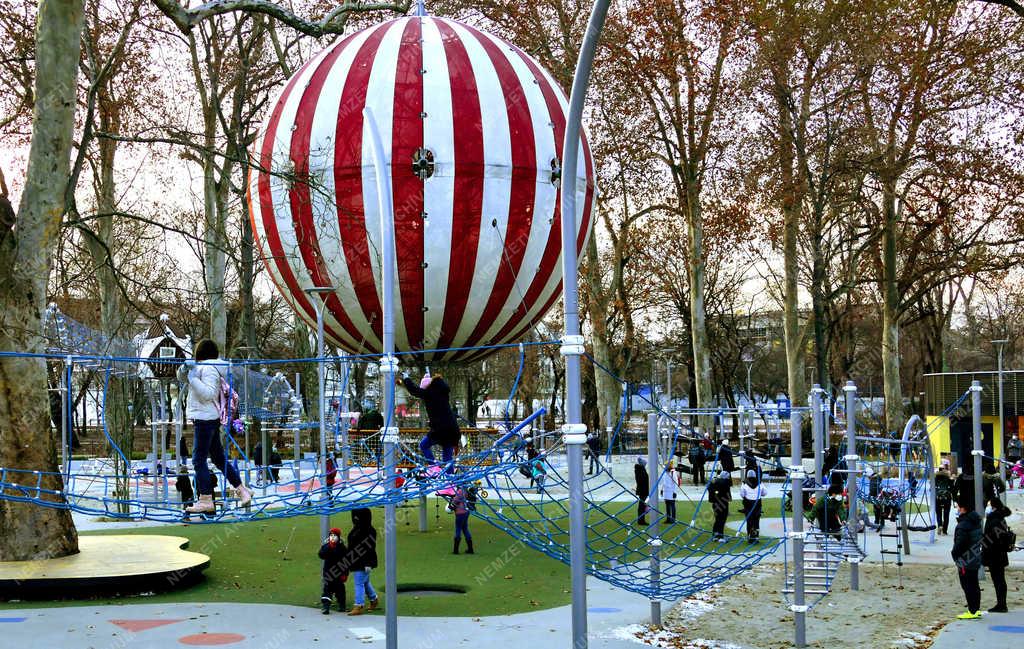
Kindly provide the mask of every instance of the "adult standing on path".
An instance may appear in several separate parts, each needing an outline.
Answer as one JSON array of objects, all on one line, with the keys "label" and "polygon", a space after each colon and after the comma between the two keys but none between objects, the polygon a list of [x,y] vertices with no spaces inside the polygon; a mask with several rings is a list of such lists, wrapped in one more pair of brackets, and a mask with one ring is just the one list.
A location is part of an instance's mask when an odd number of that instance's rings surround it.
[{"label": "adult standing on path", "polygon": [[935,475],[935,489],[938,524],[939,530],[942,535],[948,535],[948,528],[954,488],[953,479],[949,472],[949,466],[948,462],[944,461]]},{"label": "adult standing on path", "polygon": [[241,483],[241,479],[235,466],[227,462],[220,435],[222,415],[219,403],[221,396],[221,384],[225,376],[226,363],[220,359],[218,347],[212,340],[204,339],[196,346],[194,361],[186,361],[177,371],[178,380],[188,384],[188,399],[185,417],[194,420],[194,437],[193,464],[197,481],[198,502],[185,510],[190,513],[215,513],[213,484],[207,462],[207,457],[225,474],[229,482],[237,491],[240,506],[244,507],[251,502],[252,492]]},{"label": "adult standing on path", "polygon": [[706,458],[705,451],[702,445],[698,440],[691,443],[688,453],[688,457],[692,471],[694,485],[702,485],[706,484],[705,466]]},{"label": "adult standing on path", "polygon": [[983,534],[981,517],[974,509],[973,500],[963,499],[957,502],[959,517],[954,533],[954,542],[951,554],[958,571],[958,577],[966,599],[967,611],[956,618],[965,620],[980,619],[980,599],[979,572],[981,567],[982,541]]},{"label": "adult standing on path", "polygon": [[762,509],[762,500],[766,495],[766,489],[759,479],[757,473],[753,470],[747,470],[746,478],[741,488],[741,497],[743,505],[743,510],[746,517],[746,526],[749,545],[755,543],[759,540],[759,526]]},{"label": "adult standing on path", "polygon": [[723,438],[718,448],[716,460],[721,470],[729,472],[730,474],[736,470],[735,462],[733,453],[729,445],[729,439]]},{"label": "adult standing on path", "polygon": [[995,592],[997,600],[996,605],[988,611],[992,613],[1004,613],[1008,612],[1006,599],[1007,589],[1005,570],[1008,565],[1008,552],[1014,549],[1015,539],[1008,527],[1006,519],[1012,512],[997,498],[993,498],[988,501],[989,507],[986,512],[982,545],[982,563],[988,570]]},{"label": "adult standing on path", "polygon": [[[447,464],[451,462],[460,437],[460,430],[455,416],[449,403],[450,389],[440,374],[432,377],[428,371],[417,386],[411,379],[405,377],[400,381],[410,394],[422,400],[427,411],[429,422],[429,430],[419,444],[419,448],[427,461],[434,463],[435,457],[432,450],[432,445],[440,445],[442,449],[442,461]],[[449,465],[448,472],[453,469]]]},{"label": "adult standing on path", "polygon": [[717,478],[711,481],[708,488],[708,498],[714,514],[713,539],[719,542],[725,542],[724,530],[731,500],[731,476],[728,471],[722,470]]},{"label": "adult standing on path", "polygon": [[637,525],[646,526],[647,500],[650,494],[650,484],[648,472],[646,468],[646,459],[642,456],[638,456],[634,466],[635,490],[638,499],[637,520]]}]

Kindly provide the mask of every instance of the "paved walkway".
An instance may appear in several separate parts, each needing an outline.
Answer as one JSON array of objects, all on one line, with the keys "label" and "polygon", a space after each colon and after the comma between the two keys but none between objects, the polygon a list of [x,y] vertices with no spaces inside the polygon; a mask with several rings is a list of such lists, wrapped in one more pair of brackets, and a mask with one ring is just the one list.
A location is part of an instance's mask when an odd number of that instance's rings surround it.
[{"label": "paved walkway", "polygon": [[1007,614],[985,614],[981,620],[964,621],[956,620],[945,627],[932,645],[932,649],[963,649],[974,647],[989,649],[1009,649],[1024,645],[1024,610],[1012,610]]},{"label": "paved walkway", "polygon": [[[314,608],[275,605],[223,604],[198,604],[94,606],[0,611],[0,647],[60,647],[64,649],[164,649],[175,646],[204,646],[223,645],[251,649],[296,649],[321,646],[351,646],[356,642],[384,648],[384,615],[351,617],[335,612],[326,617]],[[426,649],[522,647],[534,648],[571,646],[571,609],[567,606],[531,613],[485,618],[399,618],[399,646]],[[638,649],[638,642],[622,638],[626,626],[649,619],[650,606],[647,600],[593,580],[588,581],[589,646],[598,649]]]}]

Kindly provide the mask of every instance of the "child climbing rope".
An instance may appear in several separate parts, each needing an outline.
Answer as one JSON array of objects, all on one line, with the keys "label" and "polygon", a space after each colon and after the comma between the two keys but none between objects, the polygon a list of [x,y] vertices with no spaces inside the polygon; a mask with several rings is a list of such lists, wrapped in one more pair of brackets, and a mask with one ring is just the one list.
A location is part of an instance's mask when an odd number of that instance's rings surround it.
[{"label": "child climbing rope", "polygon": [[320,548],[318,554],[319,558],[323,560],[322,569],[322,593],[321,598],[322,614],[329,615],[332,596],[337,599],[339,612],[344,612],[346,604],[345,586],[348,576],[347,562],[348,550],[340,538],[341,532],[339,528],[332,528]]},{"label": "child climbing rope", "polygon": [[368,610],[374,610],[378,607],[379,599],[370,581],[370,572],[379,565],[376,550],[377,533],[372,524],[372,514],[369,508],[360,508],[351,511],[353,527],[348,536],[348,556],[346,564],[354,579],[354,607],[348,614],[352,616],[362,615],[366,609],[366,599],[369,598]]},{"label": "child climbing rope", "polygon": [[236,489],[240,506],[246,506],[252,501],[252,492],[242,484],[238,471],[232,464],[227,463],[220,437],[220,428],[223,414],[220,407],[225,364],[218,358],[219,352],[216,342],[206,339],[197,344],[193,361],[186,361],[178,370],[178,380],[188,384],[189,395],[185,417],[194,419],[195,443],[193,455],[199,502],[185,510],[190,513],[214,513],[213,490],[206,461],[208,457],[226,476],[231,485]]},{"label": "child climbing rope", "polygon": [[[432,376],[427,371],[418,386],[406,376],[399,381],[409,393],[422,400],[427,411],[429,422],[429,430],[419,444],[420,449],[427,461],[433,462],[435,458],[432,449],[432,445],[441,445],[443,462],[448,463],[453,459],[455,448],[460,438],[460,429],[449,402],[450,388],[440,375]],[[448,468],[449,473],[453,467]]]},{"label": "child climbing rope", "polygon": [[453,554],[459,554],[460,543],[462,536],[465,536],[467,547],[466,554],[474,554],[472,537],[468,528],[468,521],[470,513],[469,506],[469,500],[467,491],[464,487],[460,486],[456,490],[451,499],[450,506],[455,516],[455,533],[453,549]]}]

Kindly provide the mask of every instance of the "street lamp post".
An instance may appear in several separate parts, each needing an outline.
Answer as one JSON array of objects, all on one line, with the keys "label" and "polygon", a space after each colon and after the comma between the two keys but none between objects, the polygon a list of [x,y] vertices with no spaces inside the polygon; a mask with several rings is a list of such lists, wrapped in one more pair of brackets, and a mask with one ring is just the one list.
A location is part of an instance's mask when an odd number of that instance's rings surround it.
[{"label": "street lamp post", "polygon": [[751,373],[754,362],[753,354],[748,350],[743,353],[742,360],[747,366],[746,392],[752,408],[754,405],[754,400],[752,392],[751,377]]},{"label": "street lamp post", "polygon": [[[1003,381],[1003,351],[1005,346],[1009,341],[1007,338],[990,341],[997,346],[997,369],[998,391],[999,424],[1001,444],[997,457],[1001,460],[1005,455],[1004,451],[1007,441],[1006,432],[1004,424],[1004,404]],[[1005,462],[999,462],[1000,472],[1001,477],[1005,483],[1006,475]]]},{"label": "street lamp post", "polygon": [[[334,287],[324,286],[304,289],[311,297],[322,296],[322,299],[312,299],[317,315],[317,369],[319,389],[318,398],[319,431],[320,437],[320,472],[322,483],[321,501],[328,500],[328,493],[326,489],[327,459],[326,424],[324,407],[325,379],[324,356],[325,352],[324,335],[324,309],[327,296],[335,291]],[[320,535],[322,539],[328,536],[330,525],[329,515],[323,514],[320,519]]]}]

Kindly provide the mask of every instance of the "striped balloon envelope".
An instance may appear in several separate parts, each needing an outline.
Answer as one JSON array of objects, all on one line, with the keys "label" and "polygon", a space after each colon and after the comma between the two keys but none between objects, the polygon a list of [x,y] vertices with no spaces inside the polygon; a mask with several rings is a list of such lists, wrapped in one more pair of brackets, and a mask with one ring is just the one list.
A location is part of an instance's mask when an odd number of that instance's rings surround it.
[{"label": "striped balloon envelope", "polygon": [[[560,190],[568,185],[560,175],[567,106],[565,94],[533,58],[512,45],[471,26],[444,18],[410,15],[346,36],[309,60],[286,84],[268,114],[251,154],[254,169],[248,181],[250,211],[257,248],[278,290],[302,318],[315,327],[317,300],[325,299],[325,334],[330,343],[349,352],[374,353],[382,350],[381,228],[370,132],[364,121],[363,106],[370,106],[388,158],[393,195],[397,260],[395,298],[396,347],[400,351],[464,348],[521,341],[558,298],[561,290]],[[593,160],[583,137],[574,182],[577,197],[577,250],[582,251],[590,234],[596,197]],[[427,354],[427,360],[452,360],[481,354],[449,351]],[[316,286],[335,288],[324,297],[305,293]]]}]

